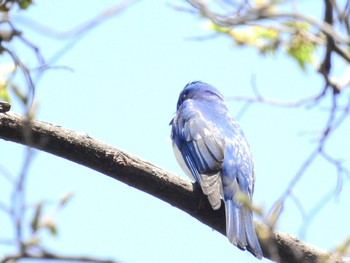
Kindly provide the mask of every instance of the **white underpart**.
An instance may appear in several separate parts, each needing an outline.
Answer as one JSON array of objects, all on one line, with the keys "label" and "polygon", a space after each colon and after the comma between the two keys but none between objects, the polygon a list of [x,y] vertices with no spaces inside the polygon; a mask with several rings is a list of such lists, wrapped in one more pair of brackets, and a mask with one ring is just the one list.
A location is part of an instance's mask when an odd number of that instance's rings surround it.
[{"label": "white underpart", "polygon": [[182,169],[186,174],[192,181],[196,181],[194,177],[189,169],[186,164],[181,153],[178,148],[176,144],[176,143],[173,142],[172,144],[175,156],[177,161]]}]

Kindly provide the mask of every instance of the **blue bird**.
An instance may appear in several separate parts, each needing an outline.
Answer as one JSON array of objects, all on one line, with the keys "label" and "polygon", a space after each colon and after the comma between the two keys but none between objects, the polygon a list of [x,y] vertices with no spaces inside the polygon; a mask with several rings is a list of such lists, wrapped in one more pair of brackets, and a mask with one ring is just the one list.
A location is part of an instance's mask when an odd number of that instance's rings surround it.
[{"label": "blue bird", "polygon": [[228,111],[223,97],[217,89],[210,85],[199,81],[195,81],[186,85],[179,97],[177,104],[177,113],[170,123],[172,126],[171,137],[176,158],[182,168],[189,177],[199,183],[203,192],[207,197],[214,211],[221,207],[221,197],[224,201],[226,213],[226,234],[230,242],[243,250],[247,250],[260,259],[262,258],[262,251],[254,228],[252,211],[242,200],[242,195],[251,202],[254,189],[254,170],[252,156],[248,143],[239,125],[232,117]]}]

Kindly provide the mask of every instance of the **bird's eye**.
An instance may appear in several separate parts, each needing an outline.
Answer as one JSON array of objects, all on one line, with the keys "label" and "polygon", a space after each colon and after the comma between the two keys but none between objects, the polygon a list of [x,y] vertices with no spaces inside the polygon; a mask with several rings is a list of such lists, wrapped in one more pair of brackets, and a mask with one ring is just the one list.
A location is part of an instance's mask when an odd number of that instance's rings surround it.
[{"label": "bird's eye", "polygon": [[186,93],[182,95],[182,101],[184,101],[186,99],[187,95]]}]

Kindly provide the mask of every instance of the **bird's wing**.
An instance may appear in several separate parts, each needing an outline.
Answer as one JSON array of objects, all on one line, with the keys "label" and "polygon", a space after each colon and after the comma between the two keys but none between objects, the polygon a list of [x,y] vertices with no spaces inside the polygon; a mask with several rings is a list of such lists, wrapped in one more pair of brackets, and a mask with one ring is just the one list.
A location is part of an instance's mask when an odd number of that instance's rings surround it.
[{"label": "bird's wing", "polygon": [[204,194],[206,194],[213,208],[218,209],[221,204],[220,196],[221,188],[220,169],[221,169],[224,157],[224,138],[220,132],[215,122],[210,117],[209,109],[202,108],[198,105],[192,103],[191,105],[187,105],[172,121],[172,135],[175,145],[181,153],[184,162],[193,176],[200,184]]},{"label": "bird's wing", "polygon": [[[227,139],[225,150],[225,158],[222,171],[223,194],[226,208],[226,234],[230,242],[242,249],[247,249],[257,257],[260,259],[262,258],[262,252],[254,227],[251,208],[248,203],[251,202],[253,191],[254,180],[253,173],[253,163],[249,147],[243,134],[240,130],[236,123],[231,122],[234,132],[235,132],[234,136],[230,136],[231,139]],[[236,196],[239,192],[242,195],[236,200]],[[242,202],[242,198],[246,198],[246,200]]]}]

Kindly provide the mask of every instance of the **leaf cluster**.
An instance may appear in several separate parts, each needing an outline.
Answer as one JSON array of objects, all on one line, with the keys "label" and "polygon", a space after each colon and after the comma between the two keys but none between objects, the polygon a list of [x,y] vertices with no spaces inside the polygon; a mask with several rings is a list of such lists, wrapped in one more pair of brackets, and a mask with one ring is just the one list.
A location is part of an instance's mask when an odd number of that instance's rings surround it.
[{"label": "leaf cluster", "polygon": [[31,4],[32,6],[33,2],[32,0],[7,0],[0,2],[0,11],[3,12],[7,12],[9,11],[16,6],[17,6],[21,9],[27,9]]},{"label": "leaf cluster", "polygon": [[227,35],[233,40],[235,45],[245,47],[254,47],[261,55],[275,55],[278,50],[282,50],[294,60],[297,62],[301,69],[305,70],[308,64],[314,65],[315,60],[315,53],[320,44],[307,36],[309,36],[313,33],[310,32],[310,25],[306,22],[301,22],[287,21],[280,26],[265,24],[246,26],[244,28],[228,27],[224,27],[217,24],[212,20],[209,25],[210,29],[218,33]]}]

